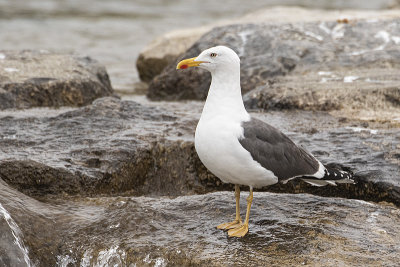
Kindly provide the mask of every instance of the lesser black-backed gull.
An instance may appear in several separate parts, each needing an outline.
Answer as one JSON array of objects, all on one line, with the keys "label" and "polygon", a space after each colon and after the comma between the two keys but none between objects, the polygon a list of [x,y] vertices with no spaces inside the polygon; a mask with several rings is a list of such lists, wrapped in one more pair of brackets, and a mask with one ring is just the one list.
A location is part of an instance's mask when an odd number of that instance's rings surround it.
[{"label": "lesser black-backed gull", "polygon": [[[351,174],[343,171],[327,168],[312,155],[294,143],[284,134],[275,128],[260,120],[251,117],[244,106],[241,94],[240,79],[240,60],[237,54],[230,48],[223,46],[217,46],[204,51],[197,57],[183,60],[177,64],[177,69],[183,69],[196,66],[211,72],[212,80],[203,110],[195,132],[195,147],[201,161],[210,171],[224,182],[235,184],[236,212],[235,221],[218,225],[217,228],[227,230],[229,236],[243,237],[248,231],[249,215],[253,197],[253,188],[257,188],[296,178],[300,178],[309,183],[316,186],[333,185],[337,183],[353,183]],[[239,185],[246,185],[250,187],[250,192],[247,201],[247,209],[245,221],[241,221],[239,204],[240,196],[240,190]]]}]

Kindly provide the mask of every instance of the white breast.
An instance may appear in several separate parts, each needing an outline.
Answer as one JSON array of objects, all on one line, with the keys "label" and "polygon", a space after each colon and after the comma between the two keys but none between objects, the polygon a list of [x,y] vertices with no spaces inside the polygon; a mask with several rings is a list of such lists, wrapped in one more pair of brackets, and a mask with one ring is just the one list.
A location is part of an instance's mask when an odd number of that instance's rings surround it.
[{"label": "white breast", "polygon": [[277,177],[271,172],[262,167],[258,162],[254,161],[250,153],[241,146],[238,138],[243,138],[244,131],[241,125],[242,121],[249,121],[250,117],[245,109],[241,95],[240,80],[240,63],[235,61],[228,64],[224,64],[211,72],[212,76],[212,80],[208,94],[201,117],[196,129],[195,140],[195,147],[200,159],[207,168],[224,182],[255,187],[267,186],[278,182]]},{"label": "white breast", "polygon": [[201,118],[197,126],[195,136],[195,144],[196,150],[203,164],[215,175],[220,178],[223,182],[258,187],[265,186],[277,183],[278,179],[272,172],[265,169],[257,162],[253,160],[250,153],[240,145],[239,138],[243,136],[243,130],[240,121],[236,121],[230,117],[219,115],[212,117],[208,117],[207,119]]}]

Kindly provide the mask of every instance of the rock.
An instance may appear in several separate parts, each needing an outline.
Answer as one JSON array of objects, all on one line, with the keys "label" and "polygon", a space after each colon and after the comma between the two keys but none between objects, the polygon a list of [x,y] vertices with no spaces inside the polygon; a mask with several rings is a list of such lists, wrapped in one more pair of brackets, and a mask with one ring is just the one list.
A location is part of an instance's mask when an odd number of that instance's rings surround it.
[{"label": "rock", "polygon": [[0,109],[15,108],[19,109],[35,107],[83,106],[89,104],[95,99],[100,97],[113,95],[113,90],[111,86],[109,78],[105,68],[96,61],[88,57],[78,57],[65,54],[59,54],[42,51],[0,51]]},{"label": "rock", "polygon": [[[245,97],[247,107],[288,109],[292,108],[312,110],[358,109],[368,108],[377,110],[393,108],[399,110],[399,84],[398,69],[400,50],[398,38],[400,34],[400,19],[379,21],[356,21],[348,23],[328,22],[287,24],[283,25],[253,24],[235,25],[216,28],[204,36],[189,49],[181,58],[193,57],[205,49],[220,44],[232,47],[241,56],[241,77],[243,94],[249,92]],[[163,73],[156,77],[149,86],[148,97],[155,100],[205,99],[210,81],[210,74],[195,68],[176,72],[176,62],[164,69]]]},{"label": "rock", "polygon": [[368,10],[331,10],[309,9],[298,7],[272,7],[250,13],[242,17],[232,20],[228,20],[218,21],[209,25],[195,28],[178,30],[173,31],[159,37],[154,40],[147,46],[143,50],[140,54],[137,61],[137,67],[141,81],[149,82],[165,68],[169,64],[171,64],[205,34],[216,27],[224,26],[232,24],[259,23],[290,23],[299,22],[347,20],[352,21],[363,19],[378,19],[382,20],[395,18],[400,16],[398,10],[382,10],[378,11]]},{"label": "rock", "polygon": [[0,155],[0,177],[26,194],[37,196],[52,194],[108,194],[128,192],[135,195],[140,195],[148,193],[174,195],[183,194],[195,188],[198,182],[191,164],[194,152],[193,143],[185,141],[189,133],[186,127],[190,126],[191,131],[196,122],[187,118],[179,119],[171,113],[157,108],[146,107],[131,101],[121,101],[116,98],[102,98],[93,102],[93,104],[76,110],[65,112],[57,116],[30,117],[16,118],[7,115],[1,119],[2,136],[0,140],[0,145],[5,153]]},{"label": "rock", "polygon": [[178,55],[182,53],[196,41],[198,40],[200,36],[211,29],[208,27],[199,27],[199,28],[187,30],[179,30],[168,33],[156,39],[151,43],[140,53],[136,63],[140,79],[145,82],[149,82],[165,68],[169,64],[175,61]]},{"label": "rock", "polygon": [[[376,53],[376,56],[367,56],[369,62],[375,61],[371,65],[361,66],[356,62],[354,68],[346,67],[323,67],[330,71],[308,70],[299,70],[282,77],[277,77],[269,80],[268,84],[260,86],[244,95],[243,98],[247,108],[256,109],[289,109],[322,110],[330,111],[335,110],[376,110],[383,111],[392,110],[395,114],[400,114],[400,92],[399,88],[400,80],[397,67],[391,67],[390,63],[384,67],[385,61],[383,53]],[[395,52],[389,48],[389,54]],[[372,65],[377,63],[377,67]]]},{"label": "rock", "polygon": [[29,266],[30,262],[28,252],[21,239],[21,232],[15,222],[0,203],[0,266]]},{"label": "rock", "polygon": [[[400,206],[399,159],[400,130],[390,124],[336,118],[324,112],[297,111],[258,113],[251,114],[280,128],[296,142],[309,150],[324,163],[329,163],[354,172],[358,184],[320,187],[314,187],[296,180],[255,191],[250,222],[250,234],[242,239],[227,238],[227,234],[214,228],[218,224],[232,219],[235,209],[232,185],[223,184],[202,165],[194,151],[193,134],[202,106],[199,102],[163,103],[161,109],[156,101],[145,105],[129,100],[106,97],[96,100],[88,106],[77,108],[14,110],[3,111],[0,115],[0,228],[4,242],[0,244],[0,263],[28,266],[27,261],[37,266],[131,266],[166,266],[206,265],[211,266],[257,266],[267,261],[274,265],[295,265],[301,263],[312,265],[352,265],[356,262],[366,266],[386,265],[399,260],[400,212],[395,205]],[[292,192],[301,194],[280,194],[258,191]],[[358,199],[370,200],[378,203],[365,202]],[[242,193],[242,212],[245,203]],[[214,192],[218,190],[230,190],[230,192]],[[324,196],[314,196],[303,192]]]},{"label": "rock", "polygon": [[[216,229],[216,225],[234,218],[235,209],[233,192],[220,192],[202,195],[183,196],[172,199],[153,197],[105,197],[65,199],[61,201],[39,202],[9,188],[0,183],[0,201],[21,232],[24,244],[29,247],[29,259],[38,266],[170,266],[224,266],[228,265],[243,266],[259,266],[267,262],[272,266],[292,266],[300,264],[318,266],[350,266],[360,264],[364,266],[378,266],[389,265],[400,260],[400,227],[398,223],[400,216],[399,208],[384,203],[376,204],[357,200],[334,198],[324,198],[307,194],[296,195],[255,192],[251,213],[249,234],[243,239],[228,238],[226,233]],[[242,212],[244,209],[247,192],[242,195]]]},{"label": "rock", "polygon": [[[0,118],[0,150],[0,178],[23,193],[38,198],[68,195],[90,196],[103,195],[125,195],[176,196],[211,192],[217,190],[232,190],[232,185],[222,184],[220,180],[207,171],[198,158],[193,145],[193,135],[202,106],[201,103],[179,103],[179,110],[174,106],[161,108],[142,105],[131,101],[109,97],[96,100],[90,105],[77,109],[66,111],[59,110],[59,115],[49,115],[49,110],[36,111],[36,117],[32,117],[32,112],[4,112]],[[276,126],[286,133],[297,143],[305,147],[324,163],[338,164],[356,173],[357,184],[316,188],[302,182],[294,180],[286,184],[279,184],[262,189],[266,191],[300,193],[306,192],[324,196],[344,197],[378,201],[385,201],[400,205],[400,185],[398,179],[399,168],[398,147],[400,137],[398,128],[369,128],[375,125],[349,119],[344,122],[325,113],[296,112],[292,113],[252,114]],[[311,130],[303,125],[314,125]]]}]

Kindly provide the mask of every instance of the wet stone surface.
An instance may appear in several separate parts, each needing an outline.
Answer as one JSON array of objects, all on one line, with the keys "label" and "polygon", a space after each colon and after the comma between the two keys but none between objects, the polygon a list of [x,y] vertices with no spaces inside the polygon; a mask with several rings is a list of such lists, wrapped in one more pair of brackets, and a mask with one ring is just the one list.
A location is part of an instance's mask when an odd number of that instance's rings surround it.
[{"label": "wet stone surface", "polygon": [[[0,141],[0,177],[9,184],[28,195],[39,197],[50,195],[76,194],[81,195],[114,194],[176,196],[225,189],[232,189],[232,185],[222,184],[219,179],[207,171],[198,158],[193,145],[193,135],[202,104],[193,102],[179,104],[179,109],[172,105],[163,108],[138,104],[137,102],[107,97],[97,100],[91,105],[52,116],[46,115],[47,110],[38,111],[36,118],[23,112],[14,112],[4,113],[0,120],[0,127],[2,134]],[[332,187],[312,187],[300,181],[293,180],[286,184],[279,184],[262,189],[268,191],[297,193],[306,192],[327,196],[336,196],[377,201],[387,201],[400,205],[399,162],[399,130],[395,125],[363,122],[355,120],[341,120],[323,112],[270,112],[268,113],[254,113],[253,115],[279,128],[297,143],[312,153],[325,164],[336,164],[340,167],[355,173],[357,184]]]},{"label": "wet stone surface", "polygon": [[[181,166],[182,161],[190,161],[194,152],[192,143],[185,140],[189,133],[186,128],[193,129],[194,122],[185,118],[181,120],[182,125],[178,126],[178,118],[169,112],[158,108],[146,107],[131,101],[121,101],[115,98],[103,98],[95,101],[92,105],[79,109],[66,112],[56,116],[48,116],[45,109],[40,117],[32,117],[22,112],[22,117],[4,116],[1,120],[2,127],[0,175],[3,179],[28,194],[39,195],[69,193],[73,194],[108,193],[120,193],[128,190],[132,194],[142,194],[151,191],[174,195],[180,194],[179,188],[185,191],[194,175],[186,176],[188,166]],[[169,154],[173,154],[174,158],[167,159]],[[150,176],[159,181],[151,181]],[[165,181],[160,181],[160,175]]]},{"label": "wet stone surface", "polygon": [[[234,218],[235,204],[231,185],[224,185],[204,168],[194,151],[193,134],[203,103],[197,102],[138,102],[110,97],[95,99],[113,94],[104,68],[88,58],[79,59],[43,52],[0,52],[0,109],[45,106],[61,108],[6,109],[0,113],[0,266],[231,266],[258,266],[268,264],[272,266],[397,266],[400,259],[399,195],[399,152],[398,74],[398,21],[350,21],[350,24],[337,23],[315,24],[290,24],[280,29],[272,25],[262,27],[284,39],[257,32],[259,25],[240,25],[217,29],[210,33],[210,39],[221,36],[225,42],[255,53],[247,64],[266,65],[266,69],[250,68],[245,73],[256,78],[246,82],[251,88],[261,82],[268,85],[246,95],[247,106],[269,110],[251,114],[282,130],[324,162],[341,166],[356,173],[357,185],[316,188],[298,181],[263,189],[283,193],[255,192],[250,222],[250,234],[242,239],[230,238],[214,226]],[[120,17],[110,14],[108,4],[103,16],[107,16],[107,25],[93,23],[96,38],[107,38],[115,46],[115,29],[133,29],[120,24]],[[119,77],[116,84],[131,85],[131,73],[122,73],[123,65],[130,60],[125,54],[132,51],[132,42],[124,40],[118,57],[113,57],[111,66]],[[353,105],[365,103],[361,108],[375,107],[376,111],[364,121],[347,114],[303,111],[344,109],[349,98],[353,98]],[[15,21],[14,28],[26,23],[37,25],[4,35],[7,44],[17,32],[18,38],[33,38],[35,32],[42,31],[42,20],[35,17]],[[88,17],[80,11],[81,23],[71,23],[80,35],[65,34],[64,38],[77,41],[78,47],[87,49],[86,35],[80,24],[87,22]],[[253,41],[263,41],[265,36],[271,42],[274,54],[256,59],[264,47],[250,47]],[[108,42],[96,42],[104,48],[93,47],[105,60],[116,51],[110,51]],[[192,98],[205,95],[203,91],[189,92],[181,91],[172,98]],[[49,9],[54,32],[61,26],[59,13]],[[71,49],[71,43],[60,44],[52,40],[52,47]],[[360,28],[371,31],[367,45],[365,36],[358,35]],[[357,87],[364,89],[349,95],[343,99],[343,90],[350,91]],[[355,57],[331,58],[331,53],[344,55],[349,52]],[[318,70],[319,60],[328,62],[327,69]],[[247,192],[243,192],[241,204],[243,216]],[[63,2],[62,20],[69,20],[68,16]],[[246,31],[251,28],[259,35],[255,39]],[[338,96],[322,93],[332,87]],[[17,17],[26,12],[26,4],[21,10],[15,13]],[[199,84],[206,81],[193,76],[192,81]],[[225,29],[241,30],[239,36]],[[53,38],[43,38],[44,43],[29,44],[40,46]],[[44,15],[40,5],[34,14]],[[304,110],[273,111],[280,108]],[[386,115],[385,120],[377,119],[377,114]],[[304,53],[296,54],[297,44]],[[308,88],[312,88],[313,94],[303,93]],[[285,194],[289,192],[317,194]],[[93,20],[103,23],[104,19]]]},{"label": "wet stone surface", "polygon": [[15,108],[20,109],[24,108],[37,107],[83,106],[89,104],[97,98],[114,94],[105,68],[96,61],[88,57],[79,57],[66,54],[58,54],[45,51],[34,51],[24,50],[22,51],[0,51],[0,109]]},{"label": "wet stone surface", "polygon": [[[15,255],[25,255],[38,266],[74,266],[107,265],[128,266],[132,263],[142,266],[193,265],[225,266],[231,264],[248,265],[250,261],[256,266],[267,261],[274,265],[292,265],[301,264],[330,266],[349,265],[361,262],[365,267],[398,262],[400,230],[398,226],[400,197],[399,170],[399,137],[398,125],[394,123],[337,118],[325,112],[287,111],[258,112],[251,114],[279,128],[325,163],[336,164],[355,173],[357,184],[316,188],[298,181],[275,185],[261,190],[289,193],[311,193],[322,197],[305,194],[282,194],[256,192],[250,223],[250,234],[243,239],[232,239],[214,226],[233,219],[235,206],[232,185],[223,184],[201,164],[194,149],[193,134],[203,103],[199,102],[146,102],[139,98],[131,98],[144,103],[108,97],[97,100],[85,107],[53,110],[46,108],[31,109],[26,111],[10,110],[2,112],[0,120],[0,202],[4,209],[0,216],[0,226],[8,239],[17,238],[21,241],[21,247],[3,243],[0,249],[7,252],[0,260],[6,262]],[[20,232],[15,238],[9,225],[2,220],[8,216],[13,219]],[[248,193],[242,193],[242,209],[244,213],[244,198]],[[354,198],[374,201],[366,202],[347,198]],[[231,190],[227,192],[209,193],[220,190]]]},{"label": "wet stone surface", "polygon": [[[233,25],[216,28],[203,36],[189,49],[179,59],[197,56],[203,50],[216,45],[227,45],[236,51],[241,59],[241,84],[243,93],[248,93],[244,98],[247,108],[280,109],[333,110],[347,108],[399,108],[399,86],[400,82],[398,77],[400,52],[399,39],[400,34],[399,19],[393,20],[363,20],[346,23],[334,22],[317,22],[284,24],[280,25],[268,24],[245,24]],[[197,68],[175,71],[177,61],[166,67],[162,73],[154,78],[149,88],[148,96],[153,100],[205,99],[210,83],[210,74]]]},{"label": "wet stone surface", "polygon": [[[29,248],[31,259],[42,266],[78,266],[107,265],[128,266],[133,263],[142,266],[196,266],[200,265],[223,266],[234,264],[241,266],[257,266],[268,261],[272,266],[293,265],[318,265],[331,266],[360,264],[364,266],[394,266],[400,259],[400,228],[397,222],[400,218],[399,210],[393,206],[384,203],[378,204],[339,198],[325,198],[304,194],[295,195],[260,192],[255,193],[250,222],[250,232],[244,239],[228,238],[226,233],[215,228],[217,224],[234,219],[234,192],[220,192],[202,195],[184,196],[171,199],[167,198],[135,197],[114,197],[65,199],[61,201],[39,202],[9,188],[4,188],[5,183],[1,183],[0,200],[17,223],[24,234],[24,242]],[[245,207],[246,191],[242,196],[242,212]]]}]

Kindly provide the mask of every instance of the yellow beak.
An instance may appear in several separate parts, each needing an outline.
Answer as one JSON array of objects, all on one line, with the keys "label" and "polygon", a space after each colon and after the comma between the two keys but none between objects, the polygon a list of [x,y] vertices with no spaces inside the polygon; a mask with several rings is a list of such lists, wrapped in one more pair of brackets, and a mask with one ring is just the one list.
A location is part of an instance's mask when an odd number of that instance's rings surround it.
[{"label": "yellow beak", "polygon": [[191,67],[199,66],[201,63],[205,63],[205,61],[193,61],[198,57],[193,57],[195,58],[191,58],[180,61],[177,66],[176,69],[185,69]]}]

